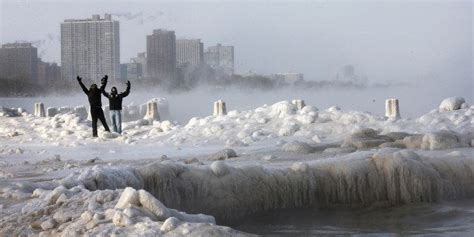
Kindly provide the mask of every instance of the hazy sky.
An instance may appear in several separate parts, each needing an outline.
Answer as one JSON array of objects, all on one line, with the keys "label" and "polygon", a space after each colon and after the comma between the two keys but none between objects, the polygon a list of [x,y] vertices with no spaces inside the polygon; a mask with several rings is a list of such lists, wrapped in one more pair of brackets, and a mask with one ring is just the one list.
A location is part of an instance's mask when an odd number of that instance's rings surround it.
[{"label": "hazy sky", "polygon": [[462,86],[473,89],[472,1],[284,1],[133,1],[10,1],[0,0],[0,42],[35,41],[43,60],[60,62],[60,22],[68,18],[90,18],[92,14],[112,13],[115,20],[120,20],[121,62],[126,62],[138,52],[145,51],[145,38],[153,29],[162,28],[174,30],[178,38],[201,38],[206,47],[218,43],[235,45],[236,72],[241,73],[249,71],[266,74],[289,71],[302,72],[308,80],[331,79],[344,64],[354,64],[357,72],[366,76],[372,81],[409,81],[419,83],[440,82],[450,85]]}]

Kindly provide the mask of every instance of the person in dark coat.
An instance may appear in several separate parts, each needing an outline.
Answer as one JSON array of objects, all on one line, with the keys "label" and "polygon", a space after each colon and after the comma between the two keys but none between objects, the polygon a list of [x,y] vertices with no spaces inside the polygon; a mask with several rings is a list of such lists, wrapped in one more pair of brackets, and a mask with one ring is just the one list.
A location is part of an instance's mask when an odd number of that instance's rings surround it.
[{"label": "person in dark coat", "polygon": [[130,81],[127,81],[127,86],[126,91],[122,93],[118,93],[116,87],[112,87],[111,89],[111,93],[110,94],[103,90],[103,95],[109,99],[110,115],[113,126],[113,130],[118,133],[121,134],[122,130],[121,122],[121,118],[122,102],[123,98],[129,95],[131,86]]},{"label": "person in dark coat", "polygon": [[92,123],[93,137],[97,137],[97,122],[99,119],[104,127],[105,131],[110,131],[105,119],[104,113],[102,109],[101,96],[102,93],[105,89],[107,82],[108,77],[106,74],[101,80],[101,87],[98,89],[96,84],[92,84],[88,90],[82,82],[82,77],[77,76],[77,80],[85,94],[88,96],[90,107],[90,112],[92,119]]}]

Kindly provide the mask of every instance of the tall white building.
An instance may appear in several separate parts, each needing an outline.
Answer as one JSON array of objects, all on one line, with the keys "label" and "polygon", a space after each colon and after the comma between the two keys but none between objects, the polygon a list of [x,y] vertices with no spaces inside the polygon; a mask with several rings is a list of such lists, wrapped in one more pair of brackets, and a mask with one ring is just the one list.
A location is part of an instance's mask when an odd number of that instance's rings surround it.
[{"label": "tall white building", "polygon": [[177,65],[180,66],[186,65],[191,66],[195,66],[199,65],[204,62],[203,61],[203,43],[199,40],[201,39],[177,39],[176,42],[176,55]]},{"label": "tall white building", "polygon": [[212,46],[208,48],[204,54],[204,58],[206,63],[213,68],[226,74],[230,75],[234,74],[234,46],[224,46],[220,44],[215,45],[217,46]]},{"label": "tall white building", "polygon": [[101,78],[107,74],[112,81],[120,77],[120,51],[119,22],[112,19],[110,14],[105,14],[104,19],[97,15],[93,15],[91,19],[69,19],[61,23],[61,74],[63,79],[70,80],[74,79],[78,75],[85,79],[96,80]]}]

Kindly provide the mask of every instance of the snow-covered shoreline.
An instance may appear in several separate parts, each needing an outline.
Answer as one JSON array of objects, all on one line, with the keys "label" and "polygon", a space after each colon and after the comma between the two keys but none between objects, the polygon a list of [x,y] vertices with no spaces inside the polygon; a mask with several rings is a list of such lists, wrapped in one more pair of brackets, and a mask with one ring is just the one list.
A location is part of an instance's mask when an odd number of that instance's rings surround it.
[{"label": "snow-covered shoreline", "polygon": [[[131,235],[246,235],[233,229],[217,225],[204,215],[209,215],[219,223],[228,223],[256,213],[284,208],[323,207],[336,205],[381,208],[419,202],[435,202],[474,197],[474,106],[456,104],[461,100],[451,99],[442,103],[439,108],[416,119],[389,120],[368,113],[342,110],[336,107],[320,110],[310,105],[300,109],[290,102],[284,101],[246,111],[229,111],[228,115],[193,118],[185,125],[169,121],[136,120],[125,123],[123,136],[100,131],[100,138],[91,138],[90,123],[83,116],[71,111],[50,117],[36,117],[26,112],[18,113],[18,117],[0,117],[0,194],[1,206],[0,233],[64,236],[79,235]],[[150,198],[152,206],[136,201],[116,206],[128,186]],[[175,213],[158,218],[156,206],[160,204],[166,213]],[[180,212],[203,213],[202,217],[194,217]],[[66,217],[56,213],[68,213]]]}]

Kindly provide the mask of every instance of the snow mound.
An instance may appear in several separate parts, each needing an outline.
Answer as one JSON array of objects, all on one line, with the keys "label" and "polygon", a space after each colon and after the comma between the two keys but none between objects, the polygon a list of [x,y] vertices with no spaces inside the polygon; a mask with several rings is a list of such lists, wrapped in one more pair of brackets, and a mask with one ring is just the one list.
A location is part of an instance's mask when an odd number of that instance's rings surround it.
[{"label": "snow mound", "polygon": [[[462,97],[450,97],[445,99],[444,99],[439,106],[439,111],[441,112],[452,111],[461,109],[463,104],[465,103],[465,99]],[[468,106],[463,106],[466,107]]]}]

